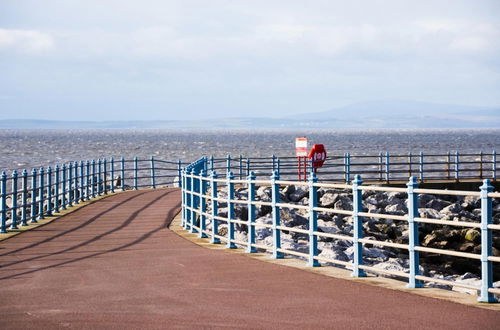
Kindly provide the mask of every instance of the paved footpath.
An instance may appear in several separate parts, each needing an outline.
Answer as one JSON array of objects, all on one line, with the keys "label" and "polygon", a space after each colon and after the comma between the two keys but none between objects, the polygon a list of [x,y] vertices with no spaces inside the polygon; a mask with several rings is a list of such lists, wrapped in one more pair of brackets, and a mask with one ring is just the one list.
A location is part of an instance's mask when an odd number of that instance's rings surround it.
[{"label": "paved footpath", "polygon": [[324,276],[223,251],[203,248],[179,236],[167,227],[180,208],[180,191],[173,189],[125,192],[103,199],[67,215],[49,224],[21,234],[0,243],[0,329],[55,329],[59,328],[94,329],[161,329],[236,328],[355,329],[382,328],[387,329],[424,328],[447,329],[500,329],[500,312],[466,306],[440,300]]}]

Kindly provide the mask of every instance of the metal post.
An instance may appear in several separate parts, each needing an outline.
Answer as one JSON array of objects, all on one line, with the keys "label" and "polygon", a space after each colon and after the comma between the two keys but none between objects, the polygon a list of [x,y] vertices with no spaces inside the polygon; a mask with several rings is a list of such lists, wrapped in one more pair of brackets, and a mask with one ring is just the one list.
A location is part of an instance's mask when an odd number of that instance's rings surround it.
[{"label": "metal post", "polygon": [[248,220],[247,228],[248,226],[247,232],[248,244],[246,252],[253,253],[257,252],[256,248],[253,246],[256,242],[256,233],[254,224],[256,217],[256,208],[253,203],[255,200],[255,185],[254,181],[256,178],[255,174],[252,170],[248,176],[247,180],[248,180],[247,186],[248,194],[248,202],[247,206],[248,210]]},{"label": "metal post", "polygon": [[107,159],[105,158],[103,158],[103,186],[104,194],[106,194],[108,193],[107,186]]},{"label": "metal post", "polygon": [[69,162],[68,167],[68,206],[73,206],[73,169],[72,162]]},{"label": "metal post", "polygon": [[31,213],[30,222],[33,223],[37,223],[36,217],[37,211],[36,213],[37,203],[36,199],[37,195],[37,171],[34,167],[32,170],[32,190],[31,199],[32,197],[31,206]]},{"label": "metal post", "polygon": [[206,192],[206,181],[204,180],[207,176],[206,172],[205,170],[201,170],[200,175],[199,186],[199,190],[201,195],[200,200],[200,204],[199,208],[200,212],[200,226],[199,237],[202,238],[207,238],[207,236],[205,232],[206,230],[206,218],[205,214],[206,210],[206,200],[205,196]]},{"label": "metal post", "polygon": [[420,152],[419,155],[419,174],[420,182],[423,182],[424,178],[424,157],[423,152]]},{"label": "metal post", "polygon": [[97,176],[97,194],[98,196],[102,195],[102,160],[99,158],[97,162],[98,175]]},{"label": "metal post", "polygon": [[283,253],[278,251],[281,247],[281,231],[276,227],[280,226],[280,207],[276,205],[280,202],[280,196],[279,185],[275,182],[280,179],[279,173],[276,170],[271,177],[272,195],[272,229],[273,239],[272,254],[272,258],[279,259],[283,258]]},{"label": "metal post", "polygon": [[192,173],[190,169],[186,169],[188,170],[185,170],[185,174],[186,180],[185,178],[186,190],[186,202],[187,208],[185,226],[186,231],[187,230],[189,226],[190,229],[192,213],[191,207],[192,193],[191,188],[192,190],[192,180],[190,176]]},{"label": "metal post", "polygon": [[134,157],[134,190],[138,190],[138,158],[136,157]]},{"label": "metal post", "polygon": [[92,198],[95,198],[96,196],[96,161],[93,159],[91,163],[92,164],[92,168],[91,185],[91,190]]},{"label": "metal post", "polygon": [[211,243],[215,244],[219,244],[220,243],[220,239],[215,236],[217,235],[218,237],[218,220],[214,218],[218,215],[218,201],[215,199],[218,197],[217,186],[217,182],[214,180],[217,179],[217,175],[215,171],[212,171],[211,174],[210,178],[211,178],[210,182],[211,186],[211,209],[212,215],[212,232]]},{"label": "metal post", "polygon": [[362,218],[357,214],[362,211],[362,190],[359,189],[363,182],[362,181],[360,175],[356,175],[352,184],[353,196],[353,243],[354,249],[353,264],[353,268],[352,277],[362,277],[366,276],[365,272],[358,267],[363,264],[363,248],[362,243],[358,241],[363,237],[363,233]]},{"label": "metal post", "polygon": [[460,166],[459,157],[459,153],[458,150],[455,154],[455,179],[458,183],[459,179],[459,164]]},{"label": "metal post", "polygon": [[281,171],[280,158],[277,158],[277,170],[280,175]]},{"label": "metal post", "polygon": [[418,184],[415,177],[410,177],[408,184],[407,182],[408,191],[407,189],[408,199],[408,216],[409,238],[409,266],[410,270],[408,288],[419,288],[423,286],[420,280],[416,280],[415,276],[420,275],[419,266],[419,252],[415,250],[415,247],[419,246],[419,223],[414,220],[415,218],[419,217],[418,206],[418,194],[414,192],[414,189],[418,188]]},{"label": "metal post", "polygon": [[151,166],[151,188],[156,189],[155,175],[155,171],[154,156],[151,156],[150,162]]},{"label": "metal post", "polygon": [[346,183],[348,183],[350,182],[351,162],[350,153],[347,153],[346,156]]},{"label": "metal post", "polygon": [[314,208],[318,207],[318,202],[317,187],[314,186],[318,181],[315,173],[312,170],[310,174],[309,187],[309,251],[308,266],[315,267],[320,266],[320,263],[315,258],[318,254],[318,248],[317,246],[318,242],[318,238],[315,233],[317,230],[317,211],[314,210]]},{"label": "metal post", "polygon": [[47,215],[51,217],[53,209],[52,204],[52,200],[53,196],[52,191],[52,168],[49,166],[47,170]]},{"label": "metal post", "polygon": [[480,154],[480,161],[479,176],[481,180],[483,177],[483,152],[481,149]]},{"label": "metal post", "polygon": [[62,205],[62,209],[65,210],[67,209],[66,204],[67,206],[67,198],[66,196],[67,192],[66,183],[67,177],[66,164],[63,164],[61,169],[62,173],[62,194],[61,199]]},{"label": "metal post", "polygon": [[276,169],[275,163],[276,161],[276,157],[273,153],[272,158],[272,171],[274,172]]},{"label": "metal post", "polygon": [[39,208],[38,219],[44,219],[44,191],[45,187],[44,182],[44,168],[40,168],[39,173]]},{"label": "metal post", "polygon": [[488,229],[488,225],[492,223],[492,198],[488,196],[488,193],[492,192],[494,187],[490,183],[490,179],[483,180],[483,184],[480,188],[481,192],[481,257],[481,285],[480,296],[478,299],[479,302],[485,302],[490,303],[498,301],[489,290],[493,285],[493,262],[488,260],[488,256],[492,256],[492,232]]},{"label": "metal post", "polygon": [[121,162],[120,160],[121,166],[121,190],[124,191],[125,191],[125,162],[124,157],[121,157]]},{"label": "metal post", "polygon": [[497,162],[496,151],[493,151],[492,154],[492,177],[493,181],[496,181],[496,166]]},{"label": "metal post", "polygon": [[232,155],[228,154],[226,160],[226,174],[231,171],[231,156]]},{"label": "metal post", "polygon": [[85,199],[85,165],[84,161],[81,161],[80,164],[80,200],[83,202]]},{"label": "metal post", "polygon": [[79,182],[78,177],[79,179],[78,163],[76,160],[74,163],[74,195],[73,193],[74,199],[73,197],[74,204],[79,204],[79,200],[80,198],[79,193],[80,189],[79,186]]},{"label": "metal post", "polygon": [[234,223],[231,221],[234,220],[234,203],[231,201],[234,200],[234,182],[233,184],[234,176],[230,170],[227,174],[227,179],[228,193],[227,197],[228,213],[227,217],[228,219],[228,233],[227,248],[232,249],[237,247],[232,240],[234,240]]},{"label": "metal post", "polygon": [[410,178],[412,175],[412,154],[410,151],[408,154],[408,177]]},{"label": "metal post", "polygon": [[185,228],[186,210],[186,199],[185,180],[184,171],[182,171],[181,175],[178,180],[182,180],[181,189],[181,203],[182,207],[181,212],[182,210],[181,225],[184,229]]},{"label": "metal post", "polygon": [[240,153],[239,158],[239,179],[242,180],[243,174],[243,167],[242,163],[243,159],[243,157]]},{"label": "metal post", "polygon": [[447,153],[447,163],[446,165],[447,177],[448,181],[451,177],[451,172],[450,174],[451,166],[451,155],[449,151]]},{"label": "metal post", "polygon": [[111,157],[110,162],[110,181],[111,179],[110,185],[110,189],[111,193],[113,193],[115,192],[114,188],[115,188],[114,184],[115,184],[114,164],[114,159],[115,158]]},{"label": "metal post", "polygon": [[6,212],[7,206],[6,202],[7,194],[7,174],[4,172],[2,172],[1,177],[1,224],[0,233],[7,233],[6,224],[7,210]]},{"label": "metal post", "polygon": [[86,171],[85,190],[85,194],[86,200],[90,200],[91,195],[90,194],[90,189],[91,179],[90,174],[91,176],[90,167],[90,161],[87,160],[85,166],[86,164]]},{"label": "metal post", "polygon": [[390,156],[389,152],[386,152],[385,157],[385,164],[386,168],[385,170],[386,182],[389,183],[390,177]]},{"label": "metal post", "polygon": [[210,158],[210,171],[213,172],[214,172],[214,158],[213,153]]},{"label": "metal post", "polygon": [[11,224],[10,229],[12,230],[16,230],[18,229],[17,224],[18,219],[17,218],[17,199],[18,179],[18,174],[16,169],[12,173],[12,198],[11,219]]},{"label": "metal post", "polygon": [[250,160],[248,157],[246,160],[246,168],[247,176],[250,175]]},{"label": "metal post", "polygon": [[57,214],[60,210],[60,205],[59,201],[60,191],[60,169],[58,165],[56,165],[55,168],[55,195],[54,206],[54,210]]},{"label": "metal post", "polygon": [[349,182],[348,168],[347,161],[347,153],[344,153],[344,182],[347,183]]},{"label": "metal post", "polygon": [[183,187],[183,182],[185,181],[181,180],[181,166],[182,164],[180,158],[178,161],[178,187]]},{"label": "metal post", "polygon": [[379,152],[379,181],[382,182],[383,178],[383,156],[382,152]]},{"label": "metal post", "polygon": [[27,214],[27,206],[28,186],[28,173],[26,169],[24,169],[22,173],[23,180],[22,181],[22,213],[21,224],[22,226],[26,226],[28,225],[27,220],[28,215]]},{"label": "metal post", "polygon": [[191,197],[190,202],[191,218],[190,225],[191,223],[190,229],[190,233],[194,233],[198,231],[195,229],[197,217],[197,213],[196,211],[198,206],[198,202],[199,198],[198,197],[195,193],[199,193],[198,189],[199,185],[195,176],[197,176],[196,170],[193,168],[190,173],[191,177],[191,182],[190,187]]}]

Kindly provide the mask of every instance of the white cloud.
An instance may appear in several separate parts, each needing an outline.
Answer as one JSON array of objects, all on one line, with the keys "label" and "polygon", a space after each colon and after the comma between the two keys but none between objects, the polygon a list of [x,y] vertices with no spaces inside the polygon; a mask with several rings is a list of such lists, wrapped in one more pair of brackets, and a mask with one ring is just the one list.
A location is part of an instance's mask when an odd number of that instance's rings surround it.
[{"label": "white cloud", "polygon": [[44,32],[33,30],[22,30],[4,29],[0,29],[0,49],[11,50],[34,54],[46,52],[50,50],[54,47],[54,40],[52,36]]}]

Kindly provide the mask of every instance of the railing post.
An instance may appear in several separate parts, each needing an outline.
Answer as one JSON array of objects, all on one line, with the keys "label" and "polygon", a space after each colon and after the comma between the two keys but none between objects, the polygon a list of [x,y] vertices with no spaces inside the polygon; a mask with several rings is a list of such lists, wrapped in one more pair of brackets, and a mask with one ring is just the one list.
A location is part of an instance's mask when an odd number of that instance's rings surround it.
[{"label": "railing post", "polygon": [[178,166],[177,170],[178,172],[178,187],[183,187],[184,180],[181,180],[181,174],[182,176],[181,170],[181,166],[182,164],[180,159],[179,159],[177,164]]},{"label": "railing post", "polygon": [[59,214],[60,208],[59,198],[60,194],[60,169],[58,165],[56,165],[55,168],[55,194],[54,207],[54,211]]},{"label": "railing post", "polygon": [[188,227],[190,228],[191,223],[192,209],[191,211],[192,189],[192,178],[190,177],[191,173],[192,173],[190,169],[186,169],[185,172],[185,181],[186,189],[185,187],[186,195],[186,201],[187,209],[185,223],[185,228],[187,231]]},{"label": "railing post", "polygon": [[280,179],[279,173],[276,170],[271,177],[272,193],[272,229],[273,239],[272,254],[272,258],[279,259],[283,258],[283,253],[278,251],[278,249],[281,249],[281,231],[276,227],[280,226],[280,207],[276,205],[280,202],[280,196],[279,185],[275,182]]},{"label": "railing post", "polygon": [[78,177],[79,179],[78,163],[76,160],[74,163],[74,195],[74,200],[73,198],[74,204],[79,204],[79,198],[80,200],[79,191],[80,191],[79,182]]},{"label": "railing post", "polygon": [[423,182],[424,178],[424,156],[423,152],[420,152],[419,155],[419,176],[420,182]]},{"label": "railing post", "polygon": [[492,154],[492,180],[495,181],[496,181],[496,166],[497,162],[496,151],[493,151]]},{"label": "railing post", "polygon": [[459,153],[458,150],[455,154],[455,179],[458,183],[459,179],[459,174],[460,168],[459,169],[460,162],[459,157]]},{"label": "railing post", "polygon": [[151,187],[152,189],[156,189],[155,174],[155,169],[154,156],[151,156],[150,162],[151,168]]},{"label": "railing post", "polygon": [[240,153],[239,158],[239,179],[241,180],[243,176],[243,167],[242,160],[243,162],[243,157]]},{"label": "railing post", "polygon": [[114,187],[115,182],[114,165],[114,159],[115,158],[111,157],[110,162],[110,189],[111,193],[113,193],[115,192]]},{"label": "railing post", "polygon": [[228,233],[227,248],[232,249],[236,248],[236,246],[232,240],[234,240],[234,223],[231,221],[234,220],[234,203],[231,201],[234,200],[234,182],[233,184],[234,176],[230,170],[227,174],[227,180],[228,192],[227,197],[228,213],[227,217],[228,221],[227,226],[228,224]]},{"label": "railing post", "polygon": [[349,172],[348,165],[348,154],[346,153],[344,153],[344,182],[347,183],[349,182],[349,177],[348,170]]},{"label": "railing post", "polygon": [[80,200],[83,202],[85,199],[85,165],[84,161],[81,161],[80,164]]},{"label": "railing post", "polygon": [[17,216],[17,198],[18,174],[16,169],[12,173],[12,199],[11,220],[11,224],[10,229],[12,230],[16,230],[18,229],[17,222],[18,221]]},{"label": "railing post", "polygon": [[415,247],[419,246],[419,224],[413,219],[419,217],[418,206],[418,194],[414,192],[414,189],[418,188],[418,184],[415,177],[410,177],[408,184],[407,182],[408,191],[407,189],[408,199],[408,216],[409,238],[409,266],[410,270],[408,288],[419,288],[423,286],[420,280],[416,280],[415,277],[420,274],[419,267],[419,252],[415,250]]},{"label": "railing post", "polygon": [[213,153],[210,158],[210,171],[213,172],[214,172],[214,158]]},{"label": "railing post", "polygon": [[386,152],[385,157],[385,164],[386,168],[385,170],[386,182],[389,183],[390,179],[390,156],[389,152]]},{"label": "railing post", "polygon": [[379,152],[379,181],[382,182],[383,178],[383,156],[382,152]]},{"label": "railing post", "polygon": [[86,173],[85,188],[86,192],[85,193],[86,200],[90,200],[91,197],[90,192],[91,192],[90,188],[91,182],[92,184],[91,178],[90,165],[90,161],[87,160],[85,166],[86,164]]},{"label": "railing post", "polygon": [[232,155],[228,154],[226,160],[226,174],[231,171],[231,156]]},{"label": "railing post", "polygon": [[498,301],[489,290],[493,285],[493,266],[492,262],[488,260],[488,257],[492,255],[492,235],[491,230],[488,229],[488,225],[492,223],[492,198],[487,195],[493,191],[493,186],[491,186],[489,178],[483,181],[483,185],[480,187],[481,193],[481,260],[481,285],[480,296],[478,299],[479,302],[485,302],[490,303]]},{"label": "railing post", "polygon": [[200,175],[199,187],[200,195],[200,202],[199,200],[200,206],[199,208],[200,212],[200,226],[199,237],[202,238],[206,238],[208,237],[205,232],[206,230],[206,214],[205,216],[206,208],[206,196],[205,196],[207,191],[206,186],[206,182],[205,178],[207,177],[207,174],[205,170],[201,170]]},{"label": "railing post", "polygon": [[315,267],[320,266],[320,263],[315,258],[318,254],[318,238],[315,233],[317,230],[317,211],[314,210],[318,205],[317,187],[315,185],[317,182],[317,177],[313,170],[310,174],[309,185],[309,251],[308,266]]},{"label": "railing post", "polygon": [[7,206],[6,202],[7,194],[7,174],[4,172],[2,172],[1,177],[1,224],[0,233],[7,233],[6,225],[7,211],[6,212]]},{"label": "railing post", "polygon": [[481,180],[483,177],[483,152],[481,149],[480,154],[480,161],[479,176]]},{"label": "railing post", "polygon": [[272,158],[272,171],[274,172],[276,169],[275,163],[276,161],[276,157],[273,153]]},{"label": "railing post", "polygon": [[47,169],[47,214],[49,216],[53,215],[52,214],[53,209],[52,206],[52,200],[53,196],[52,191],[52,168],[49,166]]},{"label": "railing post", "polygon": [[277,170],[280,175],[281,171],[280,159],[278,156],[277,161]]},{"label": "railing post", "polygon": [[22,211],[21,226],[28,226],[27,219],[28,215],[27,214],[27,206],[28,186],[28,173],[26,169],[24,169],[22,173],[23,180],[22,181],[22,202],[23,206],[22,207]]},{"label": "railing post", "polygon": [[218,201],[215,199],[218,198],[217,183],[214,179],[217,179],[217,175],[215,171],[212,171],[210,176],[211,180],[210,179],[211,189],[211,201],[212,223],[212,232],[211,243],[214,244],[220,244],[220,239],[215,236],[219,235],[218,228],[218,220],[214,218],[219,215],[218,214]]},{"label": "railing post", "polygon": [[410,151],[408,154],[408,177],[410,178],[412,175],[412,154]]},{"label": "railing post", "polygon": [[255,200],[255,185],[254,181],[256,178],[255,174],[252,170],[248,176],[247,180],[248,180],[247,186],[248,194],[248,199],[247,197],[248,202],[247,206],[248,210],[248,228],[247,232],[248,244],[246,252],[253,253],[257,252],[256,248],[253,246],[256,241],[256,233],[254,224],[256,217],[256,208],[253,203]]},{"label": "railing post", "polygon": [[446,163],[447,178],[448,180],[451,179],[451,175],[450,170],[451,172],[451,154],[448,150],[447,155],[447,165]]},{"label": "railing post", "polygon": [[246,168],[247,176],[250,175],[250,159],[248,158],[246,158]]},{"label": "railing post", "polygon": [[92,199],[94,199],[96,196],[96,163],[95,159],[93,159],[91,165],[92,163],[92,168],[91,185],[92,190],[91,188]]},{"label": "railing post", "polygon": [[180,180],[182,180],[182,183],[180,184],[181,188],[181,204],[182,208],[181,210],[182,214],[181,221],[181,226],[185,229],[186,209],[186,199],[185,182],[184,184],[185,176],[184,177],[185,172],[183,170],[179,179]]},{"label": "railing post", "polygon": [[32,197],[31,206],[31,216],[30,223],[37,223],[36,217],[37,213],[36,211],[37,205],[37,171],[34,167],[32,170],[32,190],[31,199]]},{"label": "railing post", "polygon": [[104,194],[106,194],[108,193],[107,186],[107,159],[105,158],[103,158],[103,186]]},{"label": "railing post", "polygon": [[121,162],[121,190],[124,191],[125,191],[125,182],[124,184],[125,176],[125,161],[124,157],[121,157],[120,164]]},{"label": "railing post", "polygon": [[191,195],[191,223],[190,232],[193,233],[197,232],[197,229],[195,228],[198,217],[197,211],[199,203],[199,196],[195,193],[199,193],[199,185],[197,176],[199,175],[194,167],[192,170],[191,168],[191,184],[190,186],[192,194]]},{"label": "railing post", "polygon": [[72,162],[69,162],[68,167],[68,206],[73,206],[73,169]]},{"label": "railing post", "polygon": [[98,196],[102,195],[102,160],[99,158],[97,162],[98,175],[97,176],[97,194]]},{"label": "railing post", "polygon": [[138,190],[138,158],[136,157],[134,157],[134,190]]},{"label": "railing post", "polygon": [[358,267],[363,264],[363,247],[361,242],[358,240],[363,237],[363,233],[362,218],[357,214],[362,211],[362,190],[359,189],[363,182],[362,181],[360,175],[356,175],[354,180],[352,184],[353,196],[353,243],[354,249],[353,264],[353,268],[352,277],[362,277],[366,276],[365,272]]},{"label": "railing post", "polygon": [[39,208],[38,219],[45,219],[44,214],[44,187],[45,189],[44,180],[44,169],[42,166],[39,171]]}]

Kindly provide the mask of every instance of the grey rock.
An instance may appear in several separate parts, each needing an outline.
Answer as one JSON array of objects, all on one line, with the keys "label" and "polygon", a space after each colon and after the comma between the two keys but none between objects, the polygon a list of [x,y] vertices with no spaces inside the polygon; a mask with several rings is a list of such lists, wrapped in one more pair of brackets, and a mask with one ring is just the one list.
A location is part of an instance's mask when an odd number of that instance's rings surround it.
[{"label": "grey rock", "polygon": [[289,197],[290,201],[294,202],[298,202],[299,201],[303,198],[307,196],[308,196],[309,193],[310,192],[302,187],[296,187],[294,192],[289,195]]}]

